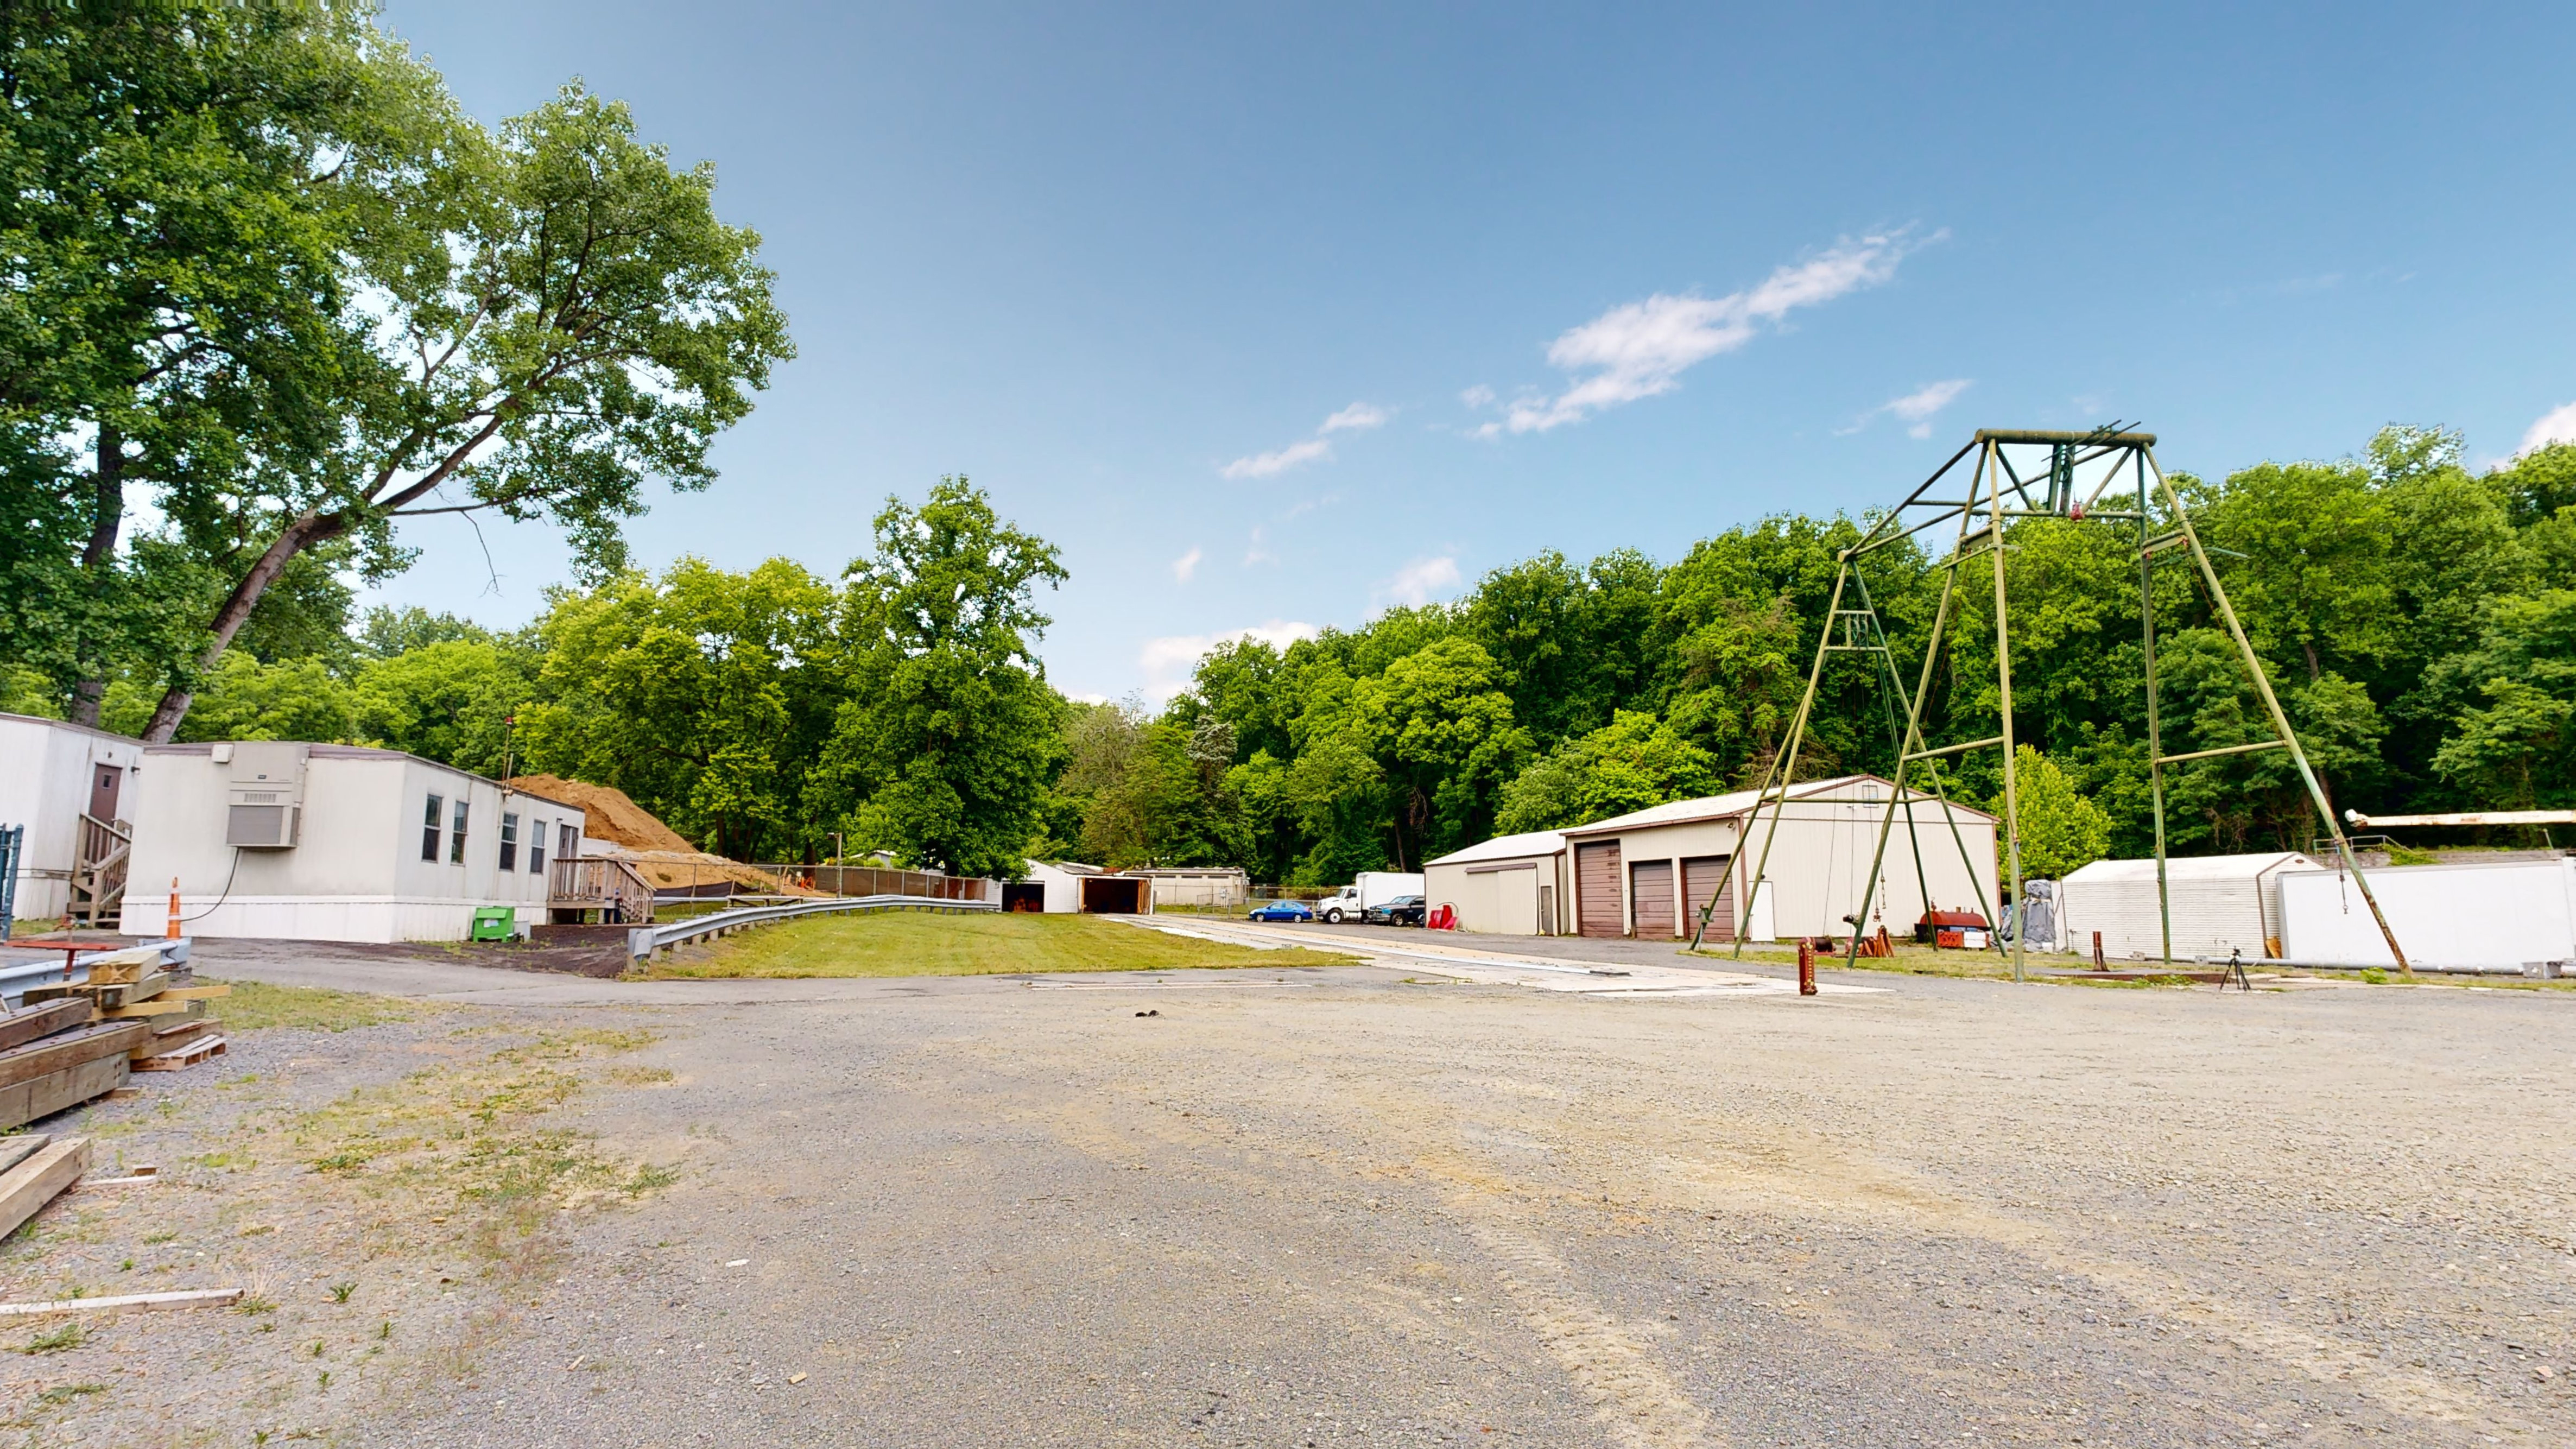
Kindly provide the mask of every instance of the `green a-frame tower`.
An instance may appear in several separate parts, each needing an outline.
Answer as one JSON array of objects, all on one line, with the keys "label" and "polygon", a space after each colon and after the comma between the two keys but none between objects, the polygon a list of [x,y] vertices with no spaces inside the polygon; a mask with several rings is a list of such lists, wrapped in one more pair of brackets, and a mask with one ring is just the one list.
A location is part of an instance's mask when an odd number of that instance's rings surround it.
[{"label": "green a-frame tower", "polygon": [[[2172,960],[2171,912],[2166,873],[2164,769],[2187,760],[2284,748],[2401,970],[2412,971],[2251,645],[2180,499],[2154,459],[2155,435],[2112,426],[2088,432],[1983,429],[1838,558],[1838,574],[1805,689],[1786,741],[1767,768],[1742,840],[1749,843],[1767,805],[1772,813],[1743,907],[1747,920],[1763,887],[1771,849],[1829,656],[1844,651],[1873,657],[1906,720],[1896,743],[1895,781],[1853,924],[1852,951],[1856,956],[1900,808],[1913,830],[1908,775],[1915,765],[1988,747],[2002,749],[2004,847],[2015,911],[2023,900],[2005,551],[2007,531],[2020,519],[2047,518],[2128,527],[2135,530],[2143,637],[2143,682],[2164,961]],[[2153,601],[2157,561],[2175,550],[2185,551],[2227,631],[2275,735],[2267,740],[2169,756],[2162,750]],[[1992,737],[1927,748],[1923,714],[1965,569],[1990,559],[1995,614],[1999,733]],[[1913,688],[1903,680],[1858,565],[1868,554],[1954,522],[1940,599]],[[2014,979],[2024,979],[2024,932],[2015,930],[2009,952]],[[1945,806],[1937,771],[1926,766],[1934,798]]]}]

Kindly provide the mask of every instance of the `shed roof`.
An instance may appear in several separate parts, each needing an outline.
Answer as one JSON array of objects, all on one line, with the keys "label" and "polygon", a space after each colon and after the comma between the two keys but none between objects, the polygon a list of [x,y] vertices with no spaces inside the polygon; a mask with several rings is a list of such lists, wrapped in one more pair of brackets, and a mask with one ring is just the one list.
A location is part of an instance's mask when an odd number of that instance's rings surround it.
[{"label": "shed roof", "polygon": [[1493,860],[1526,858],[1559,854],[1564,849],[1565,837],[1558,831],[1541,831],[1499,836],[1427,862],[1428,865],[1461,865]]},{"label": "shed roof", "polygon": [[[1743,790],[1710,797],[1675,801],[1565,830],[1567,837],[1595,835],[1732,818],[1749,813],[1761,791]],[[1855,785],[1870,784],[1892,787],[1892,782],[1871,774],[1857,774],[1796,783],[1785,792],[1788,800],[1812,802],[1829,799]],[[1990,813],[1952,801],[1951,807],[1992,821]],[[1936,803],[1931,796],[1915,791],[1908,792],[1911,799],[1927,804]]]},{"label": "shed roof", "polygon": [[[2167,880],[2206,880],[2251,878],[2281,868],[2318,868],[2321,864],[2305,854],[2294,852],[2268,852],[2236,855],[2168,858],[2166,864]],[[2155,879],[2156,863],[2153,858],[2116,860],[2099,860],[2082,867],[2066,876],[2068,883],[2103,883]]]},{"label": "shed roof", "polygon": [[[463,768],[400,751],[364,746],[314,742],[288,741],[306,744],[309,759],[373,759],[406,760],[493,785],[510,793],[540,800],[561,808],[588,811],[582,803],[558,799],[518,785],[493,779]],[[242,743],[235,741],[216,741],[147,745],[144,750],[145,755],[210,755],[217,743]]]},{"label": "shed roof", "polygon": [[122,735],[102,729],[49,718],[4,712],[0,712],[0,720],[41,725],[50,728],[90,736],[123,744],[140,745],[141,741],[134,737]]}]

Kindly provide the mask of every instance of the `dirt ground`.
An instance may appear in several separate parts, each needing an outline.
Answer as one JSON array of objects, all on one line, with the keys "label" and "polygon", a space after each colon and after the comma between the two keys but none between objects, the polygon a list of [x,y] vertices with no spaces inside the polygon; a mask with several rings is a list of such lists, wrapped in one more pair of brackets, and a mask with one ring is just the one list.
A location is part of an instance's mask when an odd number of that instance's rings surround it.
[{"label": "dirt ground", "polygon": [[211,1078],[82,1114],[121,1157],[178,1171],[166,1187],[73,1193],[11,1243],[0,1269],[9,1298],[256,1281],[270,1309],[137,1315],[96,1324],[85,1342],[1,1361],[16,1443],[428,1445],[967,1444],[2123,1445],[2576,1443],[2576,1118],[2567,1092],[2574,999],[2563,993],[2357,986],[2290,992],[2104,990],[1852,973],[1871,993],[1622,999],[1441,981],[1422,968],[801,982],[598,982],[272,948],[205,949],[201,971],[400,993],[410,1016],[354,1030],[253,1033]]}]

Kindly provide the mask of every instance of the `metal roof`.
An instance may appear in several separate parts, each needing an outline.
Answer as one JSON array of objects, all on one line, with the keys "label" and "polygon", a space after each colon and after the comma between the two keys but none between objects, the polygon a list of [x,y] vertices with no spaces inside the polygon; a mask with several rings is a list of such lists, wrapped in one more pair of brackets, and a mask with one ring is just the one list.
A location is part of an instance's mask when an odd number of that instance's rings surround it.
[{"label": "metal roof", "polygon": [[1426,865],[1461,865],[1493,860],[1526,858],[1559,854],[1564,850],[1565,836],[1557,831],[1538,831],[1496,837],[1427,862]]},{"label": "metal roof", "polygon": [[[1563,833],[1569,837],[1603,834],[1732,818],[1749,813],[1761,792],[1754,790],[1741,790],[1721,795],[1672,802],[1585,825],[1567,828]],[[1884,804],[1884,797],[1832,799],[1837,791],[1864,784],[1892,788],[1892,782],[1871,774],[1858,774],[1803,782],[1791,786],[1786,793],[1789,802],[1816,802]],[[1952,801],[1952,807],[1991,820],[1992,814]],[[1938,803],[1929,795],[1913,790],[1909,798],[1926,805]]]},{"label": "metal roof", "polygon": [[[2258,876],[2280,868],[2321,869],[2321,863],[2300,852],[2267,852],[2219,856],[2169,857],[2166,863],[2168,880],[2242,879]],[[2152,858],[2095,861],[2067,875],[2068,882],[2101,883],[2155,878],[2157,864]]]}]

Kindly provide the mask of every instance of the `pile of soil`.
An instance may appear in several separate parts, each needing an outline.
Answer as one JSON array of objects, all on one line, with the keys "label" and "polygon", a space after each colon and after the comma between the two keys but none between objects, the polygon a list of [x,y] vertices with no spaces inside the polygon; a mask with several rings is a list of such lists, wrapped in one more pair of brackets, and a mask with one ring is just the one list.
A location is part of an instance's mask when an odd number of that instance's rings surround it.
[{"label": "pile of soil", "polygon": [[513,777],[504,786],[582,808],[587,813],[583,833],[590,838],[612,842],[635,851],[672,852],[689,855],[699,853],[694,845],[618,789],[541,774]]},{"label": "pile of soil", "polygon": [[541,774],[513,777],[505,786],[585,810],[584,837],[613,846],[658,891],[681,891],[726,881],[749,892],[771,894],[814,894],[776,876],[715,854],[703,852],[617,788]]}]

